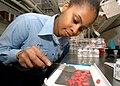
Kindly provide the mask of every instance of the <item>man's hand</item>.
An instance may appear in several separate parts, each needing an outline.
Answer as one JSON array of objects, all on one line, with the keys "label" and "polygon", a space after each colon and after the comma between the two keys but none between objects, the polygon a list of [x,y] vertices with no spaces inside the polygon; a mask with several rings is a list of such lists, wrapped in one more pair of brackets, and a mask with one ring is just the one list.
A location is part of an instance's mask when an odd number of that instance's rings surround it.
[{"label": "man's hand", "polygon": [[39,67],[43,69],[47,66],[50,66],[51,64],[50,60],[35,46],[30,47],[32,48],[28,48],[25,50],[18,52],[16,56],[18,59],[18,63],[19,61],[20,65],[26,68],[38,68]]}]

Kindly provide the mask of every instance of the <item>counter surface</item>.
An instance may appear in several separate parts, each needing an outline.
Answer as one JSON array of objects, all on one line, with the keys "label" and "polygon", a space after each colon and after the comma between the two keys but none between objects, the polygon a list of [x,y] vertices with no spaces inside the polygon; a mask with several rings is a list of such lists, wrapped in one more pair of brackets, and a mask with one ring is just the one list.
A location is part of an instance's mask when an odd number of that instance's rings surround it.
[{"label": "counter surface", "polygon": [[78,63],[82,64],[80,63],[86,63],[91,64],[96,63],[98,67],[108,80],[112,85],[113,86],[119,86],[120,85],[120,81],[117,80],[113,78],[113,68],[103,63],[106,62],[115,62],[115,61],[114,57],[107,57],[107,55],[104,55],[106,54],[99,56],[101,57],[78,57],[77,54],[71,53],[69,52],[63,59],[61,62],[61,63],[65,63],[69,64],[70,63],[74,64]]}]

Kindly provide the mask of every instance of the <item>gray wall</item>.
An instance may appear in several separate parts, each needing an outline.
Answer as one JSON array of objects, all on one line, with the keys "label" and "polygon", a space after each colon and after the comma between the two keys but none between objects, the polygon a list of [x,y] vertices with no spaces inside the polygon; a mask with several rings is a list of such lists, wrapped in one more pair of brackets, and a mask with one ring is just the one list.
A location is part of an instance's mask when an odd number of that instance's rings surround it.
[{"label": "gray wall", "polygon": [[102,36],[105,40],[105,41],[108,45],[108,41],[112,39],[113,40],[115,41],[116,45],[120,45],[120,26],[117,27],[103,33]]}]

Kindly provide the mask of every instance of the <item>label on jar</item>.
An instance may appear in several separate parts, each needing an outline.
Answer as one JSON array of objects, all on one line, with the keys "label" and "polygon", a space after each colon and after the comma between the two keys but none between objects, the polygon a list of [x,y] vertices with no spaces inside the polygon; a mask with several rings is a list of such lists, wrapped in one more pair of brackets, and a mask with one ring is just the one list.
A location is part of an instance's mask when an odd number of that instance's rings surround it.
[{"label": "label on jar", "polygon": [[114,65],[114,74],[113,75],[115,79],[120,80],[120,62],[116,62]]}]

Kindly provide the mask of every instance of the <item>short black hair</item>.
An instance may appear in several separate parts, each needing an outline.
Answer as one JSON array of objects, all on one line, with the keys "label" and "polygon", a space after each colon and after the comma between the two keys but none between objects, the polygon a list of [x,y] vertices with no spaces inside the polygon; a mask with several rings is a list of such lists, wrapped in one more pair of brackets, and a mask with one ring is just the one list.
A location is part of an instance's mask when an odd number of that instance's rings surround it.
[{"label": "short black hair", "polygon": [[100,1],[98,0],[70,0],[70,6],[74,4],[77,4],[81,6],[86,3],[87,3],[89,7],[96,10],[96,18],[99,12],[100,6]]}]

